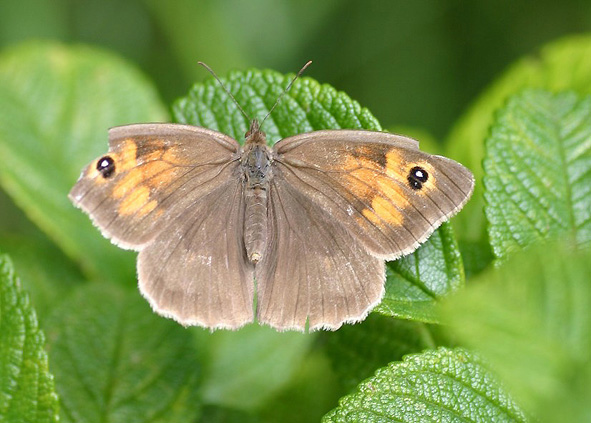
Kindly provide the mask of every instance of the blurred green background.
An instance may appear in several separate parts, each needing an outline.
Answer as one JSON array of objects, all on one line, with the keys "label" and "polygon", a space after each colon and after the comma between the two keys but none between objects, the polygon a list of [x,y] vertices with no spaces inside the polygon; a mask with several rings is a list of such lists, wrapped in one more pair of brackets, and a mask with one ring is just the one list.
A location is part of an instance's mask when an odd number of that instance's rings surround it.
[{"label": "blurred green background", "polygon": [[30,38],[54,39],[77,43],[87,43],[113,50],[135,63],[153,80],[166,104],[186,93],[194,81],[202,80],[208,74],[196,64],[198,60],[206,62],[221,76],[231,69],[271,68],[284,73],[297,71],[307,60],[315,61],[306,74],[346,92],[372,111],[384,126],[411,126],[423,128],[441,140],[448,132],[453,122],[490,81],[515,59],[560,36],[591,30],[591,2],[587,0],[540,1],[514,0],[488,0],[472,1],[450,0],[367,0],[363,1],[265,0],[1,0],[0,5],[0,46],[5,47]]}]

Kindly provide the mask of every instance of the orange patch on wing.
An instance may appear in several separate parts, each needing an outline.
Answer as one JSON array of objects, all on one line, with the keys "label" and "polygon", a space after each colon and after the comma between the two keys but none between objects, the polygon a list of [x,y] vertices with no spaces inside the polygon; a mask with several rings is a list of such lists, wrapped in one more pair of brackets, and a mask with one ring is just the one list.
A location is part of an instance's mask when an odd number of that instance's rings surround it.
[{"label": "orange patch on wing", "polygon": [[385,169],[387,176],[399,182],[406,184],[409,167],[407,162],[401,154],[399,150],[393,149],[386,154],[386,167]]},{"label": "orange patch on wing", "polygon": [[376,180],[377,190],[382,193],[383,197],[384,197],[397,204],[401,207],[406,207],[411,204],[404,190],[398,183],[390,178],[382,176]]},{"label": "orange patch on wing", "polygon": [[357,197],[362,198],[367,200],[373,198],[375,187],[373,186],[381,170],[379,165],[372,161],[361,156],[349,155],[342,165],[342,170],[345,170],[348,174],[345,180],[348,189]]},{"label": "orange patch on wing", "polygon": [[135,142],[131,139],[127,139],[122,142],[122,145],[118,154],[112,156],[115,162],[116,170],[118,172],[124,172],[132,169],[137,166],[137,161],[136,157],[137,151],[137,146]]},{"label": "orange patch on wing", "polygon": [[[368,209],[364,209],[362,212],[363,216],[365,217],[371,222],[377,226],[383,226],[383,222],[372,210]],[[365,222],[361,222],[359,223],[363,223]]]},{"label": "orange patch on wing", "polygon": [[374,194],[372,185],[376,175],[374,171],[367,169],[357,169],[357,170],[350,172],[347,182],[348,187],[355,196],[366,199],[370,199]]},{"label": "orange patch on wing", "polygon": [[138,187],[143,181],[143,177],[142,172],[136,169],[131,171],[121,179],[113,189],[113,196],[116,198],[121,198],[127,195],[132,193],[134,190],[140,188]]},{"label": "orange patch on wing", "polygon": [[396,207],[392,201],[386,198],[379,196],[373,197],[372,203],[373,213],[381,219],[382,223],[385,222],[391,225],[401,225],[403,220],[402,212]]},{"label": "orange patch on wing", "polygon": [[161,161],[155,161],[149,163],[145,165],[140,168],[143,173],[144,180],[149,186],[153,188],[170,183],[175,173],[175,169],[169,164],[165,162]]},{"label": "orange patch on wing", "polygon": [[154,210],[157,207],[158,203],[156,200],[151,200],[138,211],[138,216],[142,217],[148,214]]},{"label": "orange patch on wing", "polygon": [[117,184],[114,188],[113,194],[116,198],[120,198],[130,193],[131,193],[141,185],[146,185],[150,187],[155,187],[170,180],[170,176],[167,171],[171,169],[170,165],[161,161],[152,161],[144,164],[129,171]]},{"label": "orange patch on wing", "polygon": [[[379,226],[389,225],[394,226],[401,226],[404,221],[404,210],[411,207],[412,200],[411,196],[418,195],[424,195],[436,188],[435,179],[436,170],[427,160],[413,161],[408,156],[406,151],[396,148],[386,150],[383,162],[376,156],[375,152],[359,150],[347,157],[341,168],[349,174],[344,179],[347,187],[355,196],[365,201],[367,205],[362,214],[369,221]],[[410,172],[415,167],[420,167],[428,173],[429,177],[420,190],[415,190],[410,187],[408,179]]]},{"label": "orange patch on wing", "polygon": [[174,177],[175,169],[169,162],[163,160],[166,153],[164,142],[157,144],[155,149],[136,159],[137,149],[134,142],[126,139],[120,153],[115,158],[116,167],[119,160],[119,170],[125,172],[114,187],[112,193],[113,197],[122,199],[118,209],[120,215],[132,215],[145,216],[157,208],[158,201],[151,198],[152,190],[162,185],[169,184]]},{"label": "orange patch on wing", "polygon": [[149,188],[144,186],[134,189],[120,204],[118,210],[120,214],[126,216],[134,214],[142,209],[148,202],[150,194]]}]

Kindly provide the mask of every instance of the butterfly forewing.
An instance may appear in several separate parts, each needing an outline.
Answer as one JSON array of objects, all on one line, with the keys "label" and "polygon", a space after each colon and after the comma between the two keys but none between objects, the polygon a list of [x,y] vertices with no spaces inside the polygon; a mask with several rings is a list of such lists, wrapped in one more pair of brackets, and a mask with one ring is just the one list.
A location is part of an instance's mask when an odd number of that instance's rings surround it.
[{"label": "butterfly forewing", "polygon": [[139,249],[166,228],[178,216],[222,183],[229,177],[235,180],[239,177],[230,173],[220,174],[225,167],[238,167],[237,160],[240,147],[234,139],[215,131],[186,125],[164,124],[138,124],[113,128],[109,132],[109,151],[103,156],[93,161],[84,169],[80,178],[69,194],[74,204],[88,213],[104,235],[123,247]]},{"label": "butterfly forewing", "polygon": [[351,234],[357,242],[365,246],[371,253],[383,258],[394,259],[415,250],[442,223],[458,211],[468,199],[472,191],[474,182],[471,172],[458,163],[443,157],[430,155],[417,149],[419,144],[412,139],[385,133],[349,130],[332,130],[300,135],[282,140],[275,147],[275,178],[279,177],[320,206],[330,216],[341,223]]}]

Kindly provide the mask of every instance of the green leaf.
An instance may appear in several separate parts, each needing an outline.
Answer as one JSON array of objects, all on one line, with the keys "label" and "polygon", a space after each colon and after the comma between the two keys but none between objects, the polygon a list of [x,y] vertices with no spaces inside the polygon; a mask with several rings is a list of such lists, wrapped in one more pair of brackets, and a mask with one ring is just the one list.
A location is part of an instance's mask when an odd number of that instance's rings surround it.
[{"label": "green leaf", "polygon": [[326,344],[327,353],[331,360],[336,373],[346,391],[350,391],[363,380],[369,377],[379,368],[393,361],[401,360],[404,355],[419,352],[427,348],[432,348],[439,344],[436,327],[422,323],[393,319],[375,313],[359,324],[343,326],[339,331],[323,333]]},{"label": "green leaf", "polygon": [[530,90],[513,97],[499,113],[486,144],[487,150],[484,166],[485,172],[484,181],[485,185],[486,215],[489,222],[489,239],[496,257],[505,257],[509,251],[519,249],[536,241],[563,234],[573,238],[578,244],[591,243],[591,197],[589,189],[591,185],[591,96],[580,97],[574,93],[553,94],[539,90]]},{"label": "green leaf", "polygon": [[591,415],[591,360],[591,286],[589,278],[591,274],[591,251],[577,251],[565,242],[559,244],[549,243],[528,248],[513,255],[496,268],[482,274],[471,287],[446,302],[442,313],[451,330],[467,346],[478,349],[532,414],[542,421],[588,422]]},{"label": "green leaf", "polygon": [[436,307],[438,300],[464,285],[464,273],[461,255],[450,224],[443,224],[421,247],[413,253],[396,261],[387,263],[386,293],[383,300],[374,310],[385,315],[431,323],[438,322]]},{"label": "green leaf", "polygon": [[406,356],[402,362],[396,362],[378,370],[375,375],[360,385],[356,392],[341,399],[338,407],[324,417],[323,422],[449,422],[453,421],[470,422],[526,422],[524,414],[502,388],[478,357],[462,349],[439,348],[414,355]]},{"label": "green leaf", "polygon": [[460,240],[459,244],[464,266],[466,280],[470,281],[471,278],[485,269],[494,260],[494,256],[491,250],[491,247],[487,240],[478,241]]},{"label": "green leaf", "polygon": [[591,94],[591,35],[576,35],[548,44],[533,55],[525,57],[514,64],[483,93],[455,126],[447,138],[447,155],[461,162],[472,170],[476,179],[475,191],[470,201],[462,212],[454,220],[454,225],[460,238],[467,238],[473,241],[485,239],[485,220],[482,211],[484,205],[482,180],[483,172],[481,164],[485,154],[484,140],[494,119],[494,111],[504,105],[510,96],[519,92],[526,87],[536,87],[552,91],[573,90],[581,94]]},{"label": "green leaf", "polygon": [[[413,254],[389,265],[385,300],[375,309],[383,314],[427,322],[437,322],[434,310],[436,299],[460,287],[464,282],[461,258],[450,227],[444,224],[422,247]],[[349,128],[381,130],[379,123],[368,111],[346,95],[327,85],[322,85],[310,78],[305,77],[297,80],[265,123],[263,128],[271,144],[285,137],[315,130]],[[196,84],[186,97],[177,101],[173,107],[175,119],[180,122],[218,130],[242,141],[249,125],[248,119],[243,116],[229,97],[213,78],[205,82]],[[234,72],[221,80],[250,117],[263,119],[294,75],[282,75],[272,71],[251,70],[246,72]]]},{"label": "green leaf", "polygon": [[166,116],[154,90],[137,71],[113,55],[92,48],[80,46],[71,47],[49,43],[28,43],[4,52],[0,57],[0,156],[4,159],[0,168],[0,184],[33,221],[72,257],[82,264],[89,275],[103,278],[120,279],[134,275],[131,255],[111,246],[92,225],[88,217],[72,206],[66,196],[85,164],[107,150],[107,131],[110,126],[129,123],[163,120]]},{"label": "green leaf", "polygon": [[84,285],[58,307],[46,324],[51,355],[51,364],[56,377],[56,384],[61,400],[61,419],[66,422],[123,422],[128,423],[151,422],[192,421],[200,414],[200,403],[198,390],[201,373],[200,354],[195,346],[190,332],[172,321],[163,319],[153,314],[146,302],[136,292],[128,293],[110,283]]},{"label": "green leaf", "polygon": [[[209,335],[206,341],[208,346],[208,365],[204,370],[205,375],[202,388],[202,394],[205,402],[227,407],[252,410],[262,405],[287,384],[299,366],[316,335],[288,332],[279,333],[269,327],[256,325],[249,325],[238,331],[217,331]],[[202,334],[197,338],[201,340],[205,331],[199,330]]]},{"label": "green leaf", "polygon": [[27,294],[22,290],[14,272],[12,264],[7,255],[0,255],[0,420],[8,422],[58,422],[58,400],[54,385],[53,376],[49,373],[47,356],[44,349],[45,339],[43,333],[39,328],[35,312],[30,304]]},{"label": "green leaf", "polygon": [[[285,137],[316,130],[346,128],[376,130],[381,130],[380,125],[370,112],[343,93],[338,91],[326,84],[322,85],[310,78],[304,77],[297,80],[289,92],[284,95],[276,108],[265,122],[263,128],[271,145]],[[241,113],[216,80],[210,78],[203,83],[196,83],[186,97],[178,100],[173,107],[174,117],[178,122],[205,127],[223,132],[242,142],[250,123]],[[226,87],[231,92],[250,118],[263,119],[292,79],[294,75],[285,75],[272,71],[251,70],[244,72],[231,72],[227,78],[220,78]]]}]

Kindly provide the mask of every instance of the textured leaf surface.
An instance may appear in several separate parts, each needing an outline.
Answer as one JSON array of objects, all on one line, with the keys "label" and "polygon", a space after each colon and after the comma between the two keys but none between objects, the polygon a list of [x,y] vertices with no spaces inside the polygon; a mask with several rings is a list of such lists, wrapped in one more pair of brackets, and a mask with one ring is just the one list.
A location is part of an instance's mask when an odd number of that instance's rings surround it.
[{"label": "textured leaf surface", "polygon": [[[358,129],[381,130],[380,125],[370,112],[344,94],[327,85],[322,85],[310,78],[304,77],[297,80],[264,124],[263,128],[271,145],[285,137],[315,130],[347,128]],[[211,78],[202,83],[197,83],[185,98],[178,100],[173,108],[175,118],[178,122],[215,129],[227,134],[242,142],[249,126],[249,122],[215,80]],[[245,72],[231,72],[227,78],[221,78],[224,83],[250,118],[263,119],[291,80],[294,75],[285,75],[269,70],[253,70]]]},{"label": "textured leaf surface", "polygon": [[166,117],[153,89],[137,71],[110,54],[84,47],[67,47],[59,44],[31,43],[9,50],[0,57],[0,154],[2,161],[0,168],[0,183],[25,213],[70,255],[78,260],[91,275],[114,278],[133,275],[132,256],[108,245],[84,214],[74,208],[66,196],[77,179],[84,165],[107,150],[107,131],[110,126],[129,123],[164,120]]},{"label": "textured leaf surface", "polygon": [[479,350],[492,365],[518,398],[536,418],[546,422],[588,422],[591,415],[589,400],[591,396],[591,303],[591,250],[576,251],[569,245],[551,243],[530,248],[515,254],[498,267],[481,275],[472,286],[446,302],[444,310],[445,320],[463,344]]},{"label": "textured leaf surface", "polygon": [[591,243],[591,96],[582,97],[572,93],[553,94],[540,90],[530,91],[514,96],[498,115],[486,144],[487,152],[484,163],[485,173],[484,181],[485,185],[486,215],[489,222],[489,236],[495,257],[503,257],[510,251],[526,246],[535,241],[562,234],[572,236],[578,244]]},{"label": "textured leaf surface", "polygon": [[325,416],[323,422],[483,422],[526,422],[524,415],[478,358],[462,349],[453,350],[441,348],[419,354],[407,356],[402,362],[396,362],[378,370],[375,375],[360,385],[356,392],[341,399],[338,407]]},{"label": "textured leaf surface", "polygon": [[539,53],[523,58],[513,65],[483,93],[448,135],[447,152],[449,156],[459,161],[471,169],[475,175],[476,181],[475,190],[472,198],[463,211],[454,221],[454,225],[460,238],[468,238],[475,241],[485,238],[485,220],[482,211],[484,205],[482,180],[483,172],[481,164],[485,154],[484,141],[495,117],[494,112],[505,104],[509,97],[527,87],[543,88],[552,91],[573,90],[581,94],[591,94],[591,35],[578,35],[550,43],[541,49]]},{"label": "textured leaf surface", "polygon": [[58,421],[58,400],[54,385],[53,376],[49,373],[47,356],[44,349],[45,339],[38,325],[36,316],[27,296],[22,290],[13,270],[12,264],[7,255],[0,255],[0,421],[13,422],[36,422],[41,423]]},{"label": "textured leaf surface", "polygon": [[412,254],[396,261],[388,263],[387,268],[386,293],[384,299],[374,310],[386,315],[425,322],[438,322],[436,307],[438,300],[456,290],[464,284],[464,274],[463,265],[460,253],[451,225],[445,223],[430,237],[428,241]]},{"label": "textured leaf surface", "polygon": [[96,284],[84,285],[56,309],[46,325],[50,349],[50,361],[56,377],[56,385],[61,398],[61,419],[66,422],[120,422],[130,423],[153,422],[191,421],[199,415],[200,403],[197,391],[199,385],[201,370],[198,351],[189,332],[174,322],[156,316],[137,292],[124,292],[112,284]]},{"label": "textured leaf surface", "polygon": [[[386,297],[376,310],[388,315],[428,322],[436,321],[434,306],[438,298],[456,289],[463,284],[463,269],[460,254],[450,227],[444,224],[421,248],[414,253],[389,265]],[[380,130],[380,125],[370,112],[344,94],[327,85],[322,85],[310,78],[304,77],[296,81],[292,88],[284,97],[262,128],[266,133],[271,144],[285,137],[316,130],[346,128]],[[210,79],[204,83],[195,85],[188,96],[176,102],[174,112],[177,121],[218,130],[242,141],[250,123],[239,111],[232,101],[215,80]],[[262,120],[294,75],[282,75],[272,71],[261,71],[253,70],[246,72],[232,72],[223,82],[249,116]]]}]

